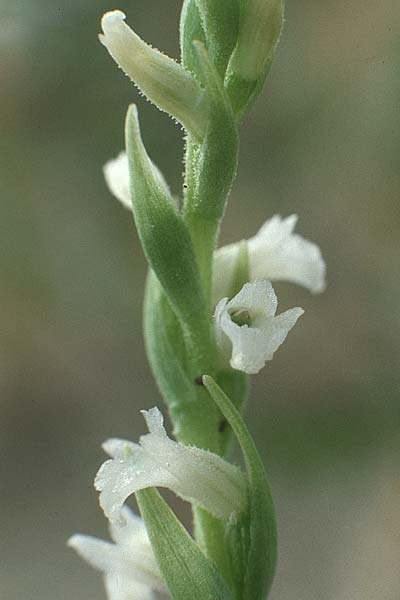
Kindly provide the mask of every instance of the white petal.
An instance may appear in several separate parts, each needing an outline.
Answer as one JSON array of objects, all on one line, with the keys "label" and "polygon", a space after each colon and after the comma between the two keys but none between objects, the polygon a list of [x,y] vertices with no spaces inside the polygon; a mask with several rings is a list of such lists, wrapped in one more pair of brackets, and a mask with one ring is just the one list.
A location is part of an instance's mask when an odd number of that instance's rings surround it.
[{"label": "white petal", "polygon": [[74,549],[79,555],[82,558],[94,568],[103,572],[115,571],[119,563],[119,549],[113,544],[89,535],[76,534],[68,540],[67,545]]},{"label": "white petal", "polygon": [[142,532],[139,536],[135,535],[128,540],[127,536],[121,543],[115,544],[107,542],[92,536],[76,534],[68,540],[68,545],[74,549],[81,557],[93,567],[105,574],[117,574],[120,578],[147,586],[160,591],[164,591],[165,587],[155,560],[147,534]]},{"label": "white petal", "polygon": [[107,593],[108,600],[155,600],[155,595],[150,587],[137,582],[117,574],[110,574],[105,576],[105,586]]},{"label": "white petal", "polygon": [[111,438],[107,440],[102,444],[103,450],[110,456],[113,458],[123,458],[129,456],[140,446],[130,441],[118,438]]},{"label": "white petal", "polygon": [[227,308],[232,311],[236,311],[244,309],[249,312],[252,317],[252,322],[256,327],[257,323],[255,321],[259,316],[263,319],[266,317],[274,317],[278,304],[276,295],[270,281],[263,280],[255,283],[249,283],[245,284],[232,300],[229,301]]},{"label": "white petal", "polygon": [[262,278],[288,281],[304,286],[314,293],[322,292],[325,288],[325,275],[326,267],[318,246],[293,232],[297,219],[296,214],[284,219],[277,215],[264,224],[259,231],[248,243],[251,280]]},{"label": "white petal", "polygon": [[[325,277],[326,267],[318,246],[293,232],[298,216],[292,215],[283,220],[278,214],[264,223],[256,235],[248,240],[249,265],[251,282],[261,279],[265,279],[273,281],[289,281],[305,287],[314,293],[322,292],[325,288]],[[222,247],[215,252],[214,261],[213,297],[215,303],[221,298],[228,295],[234,271],[234,266],[238,255],[240,242]]]},{"label": "white petal", "polygon": [[132,541],[143,543],[147,544],[151,551],[151,548],[146,529],[143,519],[134,513],[128,506],[124,506],[122,512],[124,524],[114,523],[109,522],[110,536],[115,543],[125,545],[131,545]]},{"label": "white petal", "polygon": [[127,208],[131,210],[132,209],[130,197],[130,183],[128,161],[126,153],[122,150],[116,159],[112,159],[105,164],[103,168],[103,171],[106,182],[112,194]]},{"label": "white petal", "polygon": [[135,448],[130,456],[109,460],[102,465],[96,477],[95,483],[96,489],[100,491],[100,503],[106,515],[112,521],[123,521],[121,510],[127,497],[139,490],[150,487],[167,487],[184,499],[200,505],[219,518],[228,518],[232,512],[240,512],[244,510],[246,501],[246,478],[239,469],[213,453],[193,447],[185,446],[168,438],[163,425],[162,415],[156,407],[148,411],[143,411],[150,433],[141,437],[140,446]]},{"label": "white petal", "polygon": [[[215,312],[215,322],[217,342],[220,348],[221,353],[226,354],[227,350],[227,339],[231,342],[230,355],[230,364],[232,368],[251,374],[258,373],[268,360],[272,359],[274,353],[284,340],[289,332],[303,312],[302,308],[293,308],[276,317],[277,299],[271,284],[267,280],[245,284],[240,292],[229,302],[225,298],[218,303]],[[248,315],[250,324],[239,325],[232,320],[232,315],[244,310]]]}]

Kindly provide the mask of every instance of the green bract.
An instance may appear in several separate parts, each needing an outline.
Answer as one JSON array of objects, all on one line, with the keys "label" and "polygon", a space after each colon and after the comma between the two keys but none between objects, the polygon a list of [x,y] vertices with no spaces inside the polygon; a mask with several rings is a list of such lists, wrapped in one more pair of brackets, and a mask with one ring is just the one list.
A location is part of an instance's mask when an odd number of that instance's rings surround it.
[{"label": "green bract", "polygon": [[[200,16],[206,38],[206,43],[212,60],[220,74],[224,75],[229,59],[236,44],[239,30],[239,0],[199,0],[195,0]],[[191,38],[195,40],[198,38]]]},{"label": "green bract", "polygon": [[135,221],[144,251],[151,266],[163,287],[168,298],[199,356],[207,353],[209,342],[209,326],[205,300],[196,259],[188,230],[177,208],[174,200],[169,194],[147,154],[141,139],[136,107],[132,105],[128,112],[126,122],[126,141],[129,165],[131,188],[131,196]]},{"label": "green bract", "polygon": [[169,592],[174,600],[187,600],[191,598],[198,600],[233,600],[233,597],[226,583],[212,562],[207,560],[197,545],[191,538],[165,502],[155,489],[149,489],[137,493],[138,506],[145,521],[149,537],[158,563],[167,585]]},{"label": "green bract", "polygon": [[232,102],[233,110],[240,120],[249,109],[261,91],[272,64],[273,56],[283,25],[283,0],[240,0],[240,20],[238,37],[235,49],[231,56],[225,78],[225,84]]},{"label": "green bract", "polygon": [[231,426],[243,452],[248,476],[249,494],[249,514],[236,520],[232,519],[227,535],[234,568],[233,572],[239,574],[236,585],[241,587],[241,600],[262,600],[270,589],[275,571],[277,554],[276,537],[276,522],[273,501],[262,462],[251,436],[239,413],[232,404],[227,396],[211,377],[205,375],[203,379],[204,385]]}]

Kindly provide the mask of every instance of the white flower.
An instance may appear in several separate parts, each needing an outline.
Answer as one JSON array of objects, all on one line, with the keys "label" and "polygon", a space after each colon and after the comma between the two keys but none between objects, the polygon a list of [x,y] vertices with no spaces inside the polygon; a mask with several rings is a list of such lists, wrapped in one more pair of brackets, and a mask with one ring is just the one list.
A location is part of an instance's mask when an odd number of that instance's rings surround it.
[{"label": "white flower", "polygon": [[215,312],[215,325],[217,341],[222,354],[231,356],[230,363],[232,368],[251,374],[258,373],[265,363],[273,358],[273,354],[282,343],[297,320],[303,313],[302,308],[294,308],[276,316],[277,298],[270,282],[265,280],[252,283],[246,283],[238,294],[231,300],[224,298],[218,302]]},{"label": "white flower", "polygon": [[[121,151],[115,159],[110,159],[103,167],[103,172],[106,183],[110,191],[127,209],[132,210],[131,194],[130,189],[130,180],[128,158],[125,151]],[[155,173],[161,186],[169,193],[170,193],[168,185],[163,175],[156,165],[152,163]]]},{"label": "white flower", "polygon": [[[294,214],[283,220],[278,214],[267,220],[255,236],[248,240],[248,246],[250,281],[265,279],[273,281],[287,281],[299,284],[314,293],[322,292],[325,288],[325,275],[326,267],[318,246],[297,234],[293,233],[298,217]],[[234,243],[218,249],[215,254],[214,263],[213,297],[216,303],[223,296],[229,295],[230,287],[239,250],[239,243]]]},{"label": "white flower", "polygon": [[167,487],[185,500],[201,506],[217,517],[227,519],[234,512],[238,513],[245,509],[247,488],[245,476],[239,468],[229,463],[213,453],[194,447],[186,446],[169,439],[163,425],[163,418],[157,407],[143,413],[150,433],[142,436],[139,444],[117,439],[108,440],[103,447],[112,458],[102,465],[95,479],[95,487],[100,493],[100,503],[107,517],[114,523],[123,519],[122,508],[127,497],[139,490],[150,487]]},{"label": "white flower", "polygon": [[121,151],[117,158],[109,160],[104,166],[103,169],[105,180],[112,194],[127,208],[131,210],[132,208],[130,197],[130,182],[127,153],[123,151]]},{"label": "white flower", "polygon": [[91,536],[78,534],[71,537],[68,541],[68,545],[93,567],[103,572],[105,585],[109,600],[156,600],[153,591],[165,593],[166,589],[155,559],[145,527],[143,520],[137,516],[125,507],[123,512],[126,525],[110,524],[110,534],[115,543],[107,542]]}]

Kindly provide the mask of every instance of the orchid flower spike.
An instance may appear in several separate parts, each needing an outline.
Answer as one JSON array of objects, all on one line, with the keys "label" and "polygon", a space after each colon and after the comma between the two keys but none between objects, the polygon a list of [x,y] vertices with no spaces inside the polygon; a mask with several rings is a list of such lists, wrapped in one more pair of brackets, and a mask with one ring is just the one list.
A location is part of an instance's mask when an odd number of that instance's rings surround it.
[{"label": "orchid flower spike", "polygon": [[257,374],[268,360],[272,360],[274,353],[281,344],[304,311],[300,308],[294,308],[276,316],[277,298],[270,282],[264,280],[253,283],[246,283],[237,295],[230,302],[227,297],[220,300],[215,308],[215,326],[217,342],[222,356],[229,357],[231,367],[249,374]]},{"label": "orchid flower spike", "polygon": [[[294,214],[283,220],[279,215],[275,215],[271,219],[267,220],[255,236],[247,241],[250,281],[265,279],[273,281],[288,281],[303,286],[313,293],[319,293],[325,290],[325,275],[326,267],[318,246],[294,232],[298,217]],[[213,292],[214,304],[223,296],[229,296],[231,282],[234,275],[235,264],[240,248],[240,241],[223,247],[217,250],[214,257],[214,273]]]},{"label": "orchid flower spike", "polygon": [[95,487],[100,493],[100,503],[107,517],[113,522],[122,522],[124,517],[122,510],[123,505],[128,496],[140,490],[150,487],[165,487],[170,489],[183,499],[203,507],[217,518],[228,519],[232,513],[241,513],[246,507],[246,495],[247,485],[245,476],[241,470],[213,453],[194,447],[189,447],[168,438],[163,423],[163,418],[158,408],[153,408],[148,411],[142,411],[150,432],[140,438],[140,444],[118,439],[110,439],[102,446],[112,459],[105,462],[100,468],[95,480]]},{"label": "orchid flower spike", "polygon": [[110,534],[114,543],[104,541],[92,536],[78,534],[71,537],[67,542],[84,560],[104,574],[104,581],[109,600],[155,600],[154,592],[166,593],[166,588],[153,553],[143,520],[125,506],[123,511],[125,526],[110,523]]}]

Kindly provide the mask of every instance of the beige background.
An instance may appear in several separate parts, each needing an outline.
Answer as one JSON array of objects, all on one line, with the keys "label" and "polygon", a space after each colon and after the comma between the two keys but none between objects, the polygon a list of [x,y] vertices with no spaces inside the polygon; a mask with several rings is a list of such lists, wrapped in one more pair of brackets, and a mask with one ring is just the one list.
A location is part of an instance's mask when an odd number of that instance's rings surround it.
[{"label": "beige background", "polygon": [[[399,370],[400,298],[399,258],[400,50],[398,2],[363,0],[287,0],[287,24],[268,86],[243,127],[240,169],[222,233],[226,242],[251,235],[271,214],[299,214],[299,232],[319,243],[328,263],[329,288],[320,298],[288,284],[276,286],[282,308],[299,304],[307,311],[281,350],[254,383],[247,419],[266,461],[277,504],[280,534],[280,562],[272,600],[397,600],[400,596]],[[76,531],[105,535],[105,525],[91,481],[103,457],[99,444],[110,434],[134,439],[145,429],[138,409],[161,404],[144,356],[141,332],[141,307],[146,267],[130,215],[112,199],[101,177],[102,164],[121,150],[124,113],[129,102],[138,101],[146,146],[177,194],[181,185],[181,131],[140,97],[96,40],[101,12],[117,6],[102,0],[18,0],[0,4],[0,230],[1,309],[0,314],[0,597],[9,600],[104,599],[101,579],[64,546],[67,536]],[[179,0],[138,0],[118,4],[140,36],[176,57]]]}]

